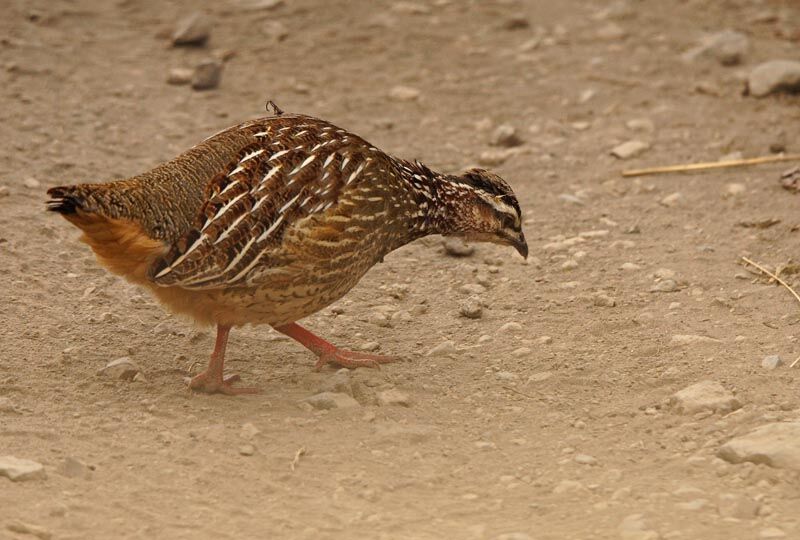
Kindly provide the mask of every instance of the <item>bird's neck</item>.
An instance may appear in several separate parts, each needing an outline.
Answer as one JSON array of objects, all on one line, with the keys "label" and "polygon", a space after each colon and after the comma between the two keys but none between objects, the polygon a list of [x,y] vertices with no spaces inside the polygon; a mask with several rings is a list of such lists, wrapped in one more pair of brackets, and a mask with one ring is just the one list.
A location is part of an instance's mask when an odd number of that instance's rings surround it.
[{"label": "bird's neck", "polygon": [[461,233],[463,216],[468,215],[473,192],[464,188],[453,176],[435,172],[418,162],[403,162],[402,167],[404,180],[407,184],[407,188],[413,199],[414,208],[408,221],[408,228],[411,240],[434,234],[448,235]]}]

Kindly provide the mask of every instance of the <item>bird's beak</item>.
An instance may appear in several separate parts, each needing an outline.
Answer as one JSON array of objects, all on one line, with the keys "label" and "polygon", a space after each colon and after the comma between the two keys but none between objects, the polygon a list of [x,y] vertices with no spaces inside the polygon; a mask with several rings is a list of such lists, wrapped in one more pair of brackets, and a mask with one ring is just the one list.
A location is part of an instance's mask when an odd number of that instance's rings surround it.
[{"label": "bird's beak", "polygon": [[524,234],[520,231],[519,237],[513,240],[512,245],[518,252],[523,258],[527,259],[528,255],[528,246]]}]

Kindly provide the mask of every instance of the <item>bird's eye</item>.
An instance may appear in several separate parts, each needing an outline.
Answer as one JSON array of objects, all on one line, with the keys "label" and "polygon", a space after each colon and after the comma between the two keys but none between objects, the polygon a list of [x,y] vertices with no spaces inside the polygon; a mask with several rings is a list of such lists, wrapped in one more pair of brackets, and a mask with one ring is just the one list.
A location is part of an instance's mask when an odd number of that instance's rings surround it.
[{"label": "bird's eye", "polygon": [[502,220],[502,225],[504,229],[508,229],[517,230],[517,222],[516,218],[508,214],[504,214]]}]

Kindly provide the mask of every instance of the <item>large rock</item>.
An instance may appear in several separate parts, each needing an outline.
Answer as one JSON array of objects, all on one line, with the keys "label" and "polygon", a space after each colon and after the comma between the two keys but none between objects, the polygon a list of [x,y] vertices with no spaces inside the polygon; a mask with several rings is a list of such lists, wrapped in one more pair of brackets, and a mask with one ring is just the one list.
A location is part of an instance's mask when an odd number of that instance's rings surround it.
[{"label": "large rock", "polygon": [[773,423],[762,426],[743,436],[737,437],[727,442],[718,450],[717,455],[721,458],[732,463],[750,462],[764,464],[772,467],[790,469],[800,471],[800,421],[781,423]]},{"label": "large rock", "polygon": [[757,97],[762,97],[778,91],[787,91],[796,92],[800,91],[800,62],[796,61],[780,60],[774,60],[761,64],[751,71],[748,80],[748,86],[750,94]]},{"label": "large rock", "polygon": [[701,381],[674,394],[670,399],[670,404],[677,412],[685,414],[694,414],[698,412],[707,411],[726,413],[740,408],[741,404],[736,397],[718,382],[714,381]]},{"label": "large rock", "polygon": [[5,476],[14,481],[22,481],[36,479],[44,479],[46,475],[43,465],[37,462],[30,460],[17,458],[13,456],[0,456],[0,476]]}]

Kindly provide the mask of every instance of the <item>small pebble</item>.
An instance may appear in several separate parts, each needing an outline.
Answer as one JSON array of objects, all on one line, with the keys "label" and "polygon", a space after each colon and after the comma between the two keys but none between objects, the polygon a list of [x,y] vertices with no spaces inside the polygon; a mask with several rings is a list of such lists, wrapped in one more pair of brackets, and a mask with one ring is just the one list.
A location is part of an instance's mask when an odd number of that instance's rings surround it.
[{"label": "small pebble", "polygon": [[544,335],[546,336],[541,336],[537,339],[537,343],[541,345],[548,345],[552,343],[554,339],[550,336],[548,336]]},{"label": "small pebble", "polygon": [[771,355],[764,357],[761,363],[762,368],[769,370],[773,370],[783,365],[783,361],[780,356],[776,355]]},{"label": "small pebble", "polygon": [[641,268],[642,267],[634,263],[626,262],[627,263],[623,263],[620,267],[621,270],[629,271],[633,271],[640,270]]},{"label": "small pebble", "polygon": [[168,84],[177,85],[186,85],[190,83],[194,74],[194,70],[187,68],[174,68],[169,71],[167,82]]},{"label": "small pebble", "polygon": [[211,23],[210,19],[200,12],[194,12],[179,21],[172,35],[172,43],[176,46],[186,45],[197,46],[201,46],[205,44],[209,38],[211,30]]},{"label": "small pebble", "polygon": [[118,379],[132,381],[137,374],[141,372],[141,370],[138,365],[133,362],[129,357],[120,357],[110,362],[104,367],[98,373],[103,375],[112,379]]},{"label": "small pebble", "polygon": [[314,409],[323,410],[327,410],[341,408],[351,408],[361,406],[354,398],[349,395],[344,393],[328,392],[323,392],[305,399],[304,402],[310,404]]},{"label": "small pebble", "polygon": [[679,290],[679,288],[675,280],[669,279],[664,279],[656,283],[651,289],[650,287],[649,292],[668,293],[675,292]]},{"label": "small pebble", "polygon": [[593,301],[595,306],[602,307],[615,307],[616,303],[615,299],[607,295],[603,294],[596,294]]},{"label": "small pebble", "polygon": [[380,348],[380,343],[375,341],[364,342],[359,348],[363,351],[371,352],[378,351]]},{"label": "small pebble", "polygon": [[4,185],[0,186],[0,198],[8,197],[10,195],[10,191],[8,187]]},{"label": "small pebble", "polygon": [[420,94],[419,90],[410,87],[404,86],[395,86],[390,90],[389,95],[390,98],[397,101],[411,101],[419,99]]},{"label": "small pebble", "polygon": [[195,68],[192,76],[191,85],[194,90],[208,90],[216,88],[220,84],[223,67],[223,63],[217,60],[211,59],[206,59],[198,64]]},{"label": "small pebble", "polygon": [[41,182],[35,178],[31,177],[28,177],[23,180],[23,184],[26,188],[31,189],[37,189],[41,187]]},{"label": "small pebble", "polygon": [[471,319],[480,319],[483,313],[483,309],[479,298],[475,296],[471,296],[459,304],[459,314],[464,317]]},{"label": "small pebble", "polygon": [[496,128],[493,132],[489,143],[494,146],[509,147],[513,147],[521,145],[523,141],[518,135],[516,130],[512,125],[506,124],[502,124]]},{"label": "small pebble", "polygon": [[652,120],[648,118],[635,118],[637,119],[632,119],[626,122],[626,125],[630,130],[648,133],[651,133],[655,131],[655,126]]},{"label": "small pebble", "polygon": [[431,349],[427,352],[426,356],[445,356],[457,352],[457,350],[454,342],[449,340],[441,343]]},{"label": "small pebble", "polygon": [[278,43],[286,39],[289,35],[289,30],[282,22],[274,20],[269,20],[264,22],[261,29],[263,35],[271,42]]},{"label": "small pebble", "polygon": [[597,464],[597,459],[590,455],[584,454],[576,454],[573,459],[576,463],[593,466]]},{"label": "small pebble", "polygon": [[474,246],[467,243],[462,239],[457,237],[445,237],[442,242],[446,254],[455,257],[467,257],[473,254],[475,250]]},{"label": "small pebble", "polygon": [[509,322],[502,325],[499,329],[500,332],[507,333],[517,333],[522,331],[523,327],[520,323],[514,322]]},{"label": "small pebble", "polygon": [[239,454],[243,456],[250,456],[254,455],[255,451],[255,447],[251,444],[245,444],[239,447]]},{"label": "small pebble", "polygon": [[611,151],[611,155],[620,159],[629,159],[640,155],[650,148],[650,144],[637,140],[631,140],[614,147]]},{"label": "small pebble", "polygon": [[561,264],[561,269],[564,270],[571,270],[577,268],[579,266],[578,262],[573,259],[568,259]]},{"label": "small pebble", "polygon": [[521,347],[516,349],[511,352],[511,355],[518,358],[527,356],[531,354],[531,349],[527,347]]},{"label": "small pebble", "polygon": [[680,192],[676,192],[666,196],[659,201],[659,205],[660,204],[667,207],[673,207],[677,205],[681,201],[683,196]]}]

